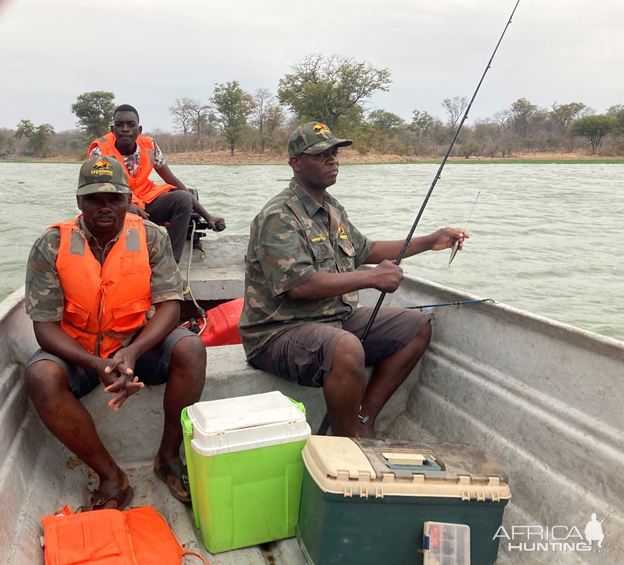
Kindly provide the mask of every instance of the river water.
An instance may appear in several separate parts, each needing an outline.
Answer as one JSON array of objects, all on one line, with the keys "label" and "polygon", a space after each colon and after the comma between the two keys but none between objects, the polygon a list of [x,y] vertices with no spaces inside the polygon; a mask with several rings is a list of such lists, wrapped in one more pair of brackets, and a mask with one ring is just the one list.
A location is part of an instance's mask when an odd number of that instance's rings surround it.
[{"label": "river water", "polygon": [[[447,225],[464,228],[477,194],[481,192],[468,227],[471,238],[448,270],[448,252],[430,252],[404,261],[403,266],[408,273],[624,341],[624,256],[620,250],[624,212],[624,165],[451,164],[446,167],[415,234],[422,235]],[[66,164],[34,164],[0,163],[0,300],[23,284],[27,256],[34,239],[51,223],[73,217],[77,212],[74,195],[79,166]],[[365,234],[376,239],[405,239],[437,169],[437,165],[415,164],[407,165],[362,165],[342,166],[337,184],[330,191],[347,209],[351,220]],[[248,232],[249,223],[264,203],[286,185],[291,173],[288,166],[195,166],[173,166],[175,175],[200,189],[200,200],[210,212],[224,216],[231,232]]]}]

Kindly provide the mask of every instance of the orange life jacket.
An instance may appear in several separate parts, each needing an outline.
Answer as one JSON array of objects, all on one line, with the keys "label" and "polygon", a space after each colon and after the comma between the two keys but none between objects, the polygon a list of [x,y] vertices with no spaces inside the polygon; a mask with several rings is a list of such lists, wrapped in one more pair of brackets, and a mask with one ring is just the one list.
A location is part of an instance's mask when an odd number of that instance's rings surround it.
[{"label": "orange life jacket", "polygon": [[61,238],[56,266],[64,295],[63,330],[75,339],[91,353],[105,358],[120,347],[121,342],[146,322],[145,314],[151,307],[150,278],[151,274],[145,229],[142,218],[127,213],[121,234],[110,250],[102,266],[94,256],[75,217],[72,221],[55,224],[60,230]]},{"label": "orange life jacket", "polygon": [[97,146],[101,151],[103,156],[113,156],[123,165],[127,175],[129,186],[133,194],[133,202],[143,208],[161,194],[176,187],[168,184],[156,184],[148,178],[153,170],[154,162],[153,141],[151,137],[145,136],[138,136],[137,141],[140,151],[139,164],[135,176],[131,175],[125,165],[124,159],[115,146],[116,136],[112,133],[97,139],[90,144],[88,155]]},{"label": "orange life jacket", "polygon": [[66,506],[55,515],[46,516],[41,521],[44,527],[45,549],[45,565],[52,565],[180,565],[185,554],[194,555],[208,565],[204,558],[195,552],[183,549],[175,537],[162,516],[149,506],[138,507],[126,511],[104,510],[75,514]]}]

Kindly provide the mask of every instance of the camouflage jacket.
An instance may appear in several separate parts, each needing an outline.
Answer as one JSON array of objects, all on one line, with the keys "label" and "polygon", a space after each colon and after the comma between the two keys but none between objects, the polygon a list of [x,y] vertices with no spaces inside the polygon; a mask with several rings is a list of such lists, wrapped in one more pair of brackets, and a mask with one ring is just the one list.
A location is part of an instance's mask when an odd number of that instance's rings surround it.
[{"label": "camouflage jacket", "polygon": [[289,298],[287,292],[310,278],[318,272],[338,273],[356,270],[367,257],[374,242],[364,236],[351,224],[343,207],[327,192],[322,206],[292,179],[287,188],[267,203],[251,224],[249,245],[246,257],[245,302],[239,328],[247,358],[250,359],[264,349],[272,339],[287,330],[306,323],[327,323],[337,326],[356,309],[359,294],[355,292],[317,301],[296,301]]},{"label": "camouflage jacket", "polygon": [[[25,289],[25,303],[27,313],[33,321],[52,322],[63,320],[64,296],[56,267],[56,261],[60,245],[60,229],[52,227],[47,229],[35,242],[31,250],[27,265]],[[152,304],[172,300],[183,300],[181,275],[174,259],[169,238],[165,229],[156,225],[149,221],[144,220],[151,269],[152,273],[150,283]],[[101,251],[103,262],[118,238],[113,239],[103,250],[96,239],[89,231],[81,217],[78,217],[78,224],[91,249]]]}]

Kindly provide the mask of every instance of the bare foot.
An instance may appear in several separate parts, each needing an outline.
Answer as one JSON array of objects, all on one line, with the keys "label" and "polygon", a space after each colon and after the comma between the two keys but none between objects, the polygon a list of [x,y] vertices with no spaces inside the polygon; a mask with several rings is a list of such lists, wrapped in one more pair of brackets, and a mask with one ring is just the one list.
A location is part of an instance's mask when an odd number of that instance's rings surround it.
[{"label": "bare foot", "polygon": [[374,423],[371,418],[366,424],[359,422],[356,426],[355,437],[360,438],[375,439],[376,435],[374,429]]},{"label": "bare foot", "polygon": [[[169,457],[168,458],[158,452],[154,460],[154,469],[157,470],[166,465],[175,466],[182,466],[183,464],[182,460],[179,456]],[[181,498],[189,498],[191,494],[186,491],[178,478],[174,475],[167,475],[167,481],[169,485]]]}]

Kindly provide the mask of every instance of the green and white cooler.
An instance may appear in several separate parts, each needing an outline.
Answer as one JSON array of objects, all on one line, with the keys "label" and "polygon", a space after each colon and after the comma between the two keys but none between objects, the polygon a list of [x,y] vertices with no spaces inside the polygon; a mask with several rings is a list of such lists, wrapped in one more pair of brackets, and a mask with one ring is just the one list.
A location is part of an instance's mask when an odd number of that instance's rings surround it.
[{"label": "green and white cooler", "polygon": [[505,473],[490,456],[475,447],[459,443],[421,444],[391,440],[372,440],[335,437],[311,436],[302,452],[305,465],[297,538],[308,565],[467,565],[493,565],[497,560],[498,542],[494,537],[502,521],[504,509],[511,496]]},{"label": "green and white cooler", "polygon": [[181,416],[195,523],[201,532],[204,544],[211,554],[294,536],[299,509],[303,469],[301,452],[311,431],[306,419],[304,406],[276,391],[268,393],[197,403],[184,409]]}]

